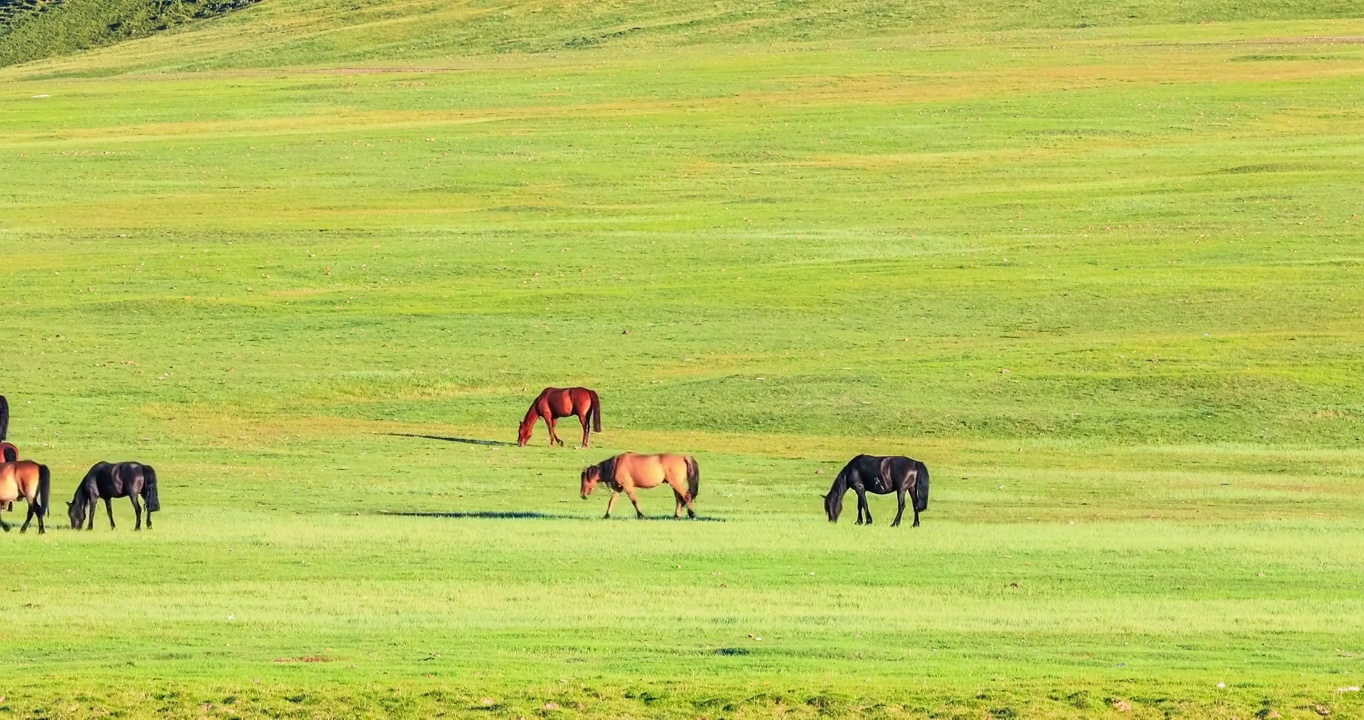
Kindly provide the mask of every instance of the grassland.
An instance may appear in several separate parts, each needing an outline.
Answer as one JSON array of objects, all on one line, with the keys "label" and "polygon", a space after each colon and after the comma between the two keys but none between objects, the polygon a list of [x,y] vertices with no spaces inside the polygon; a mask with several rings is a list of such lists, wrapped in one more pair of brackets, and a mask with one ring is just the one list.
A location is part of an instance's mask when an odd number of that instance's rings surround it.
[{"label": "grassland", "polygon": [[[7,535],[0,713],[26,717],[474,716],[1285,717],[1363,717],[1364,653],[1364,319],[1360,212],[1364,211],[1364,30],[1355,5],[928,6],[920,18],[868,3],[732,5],[328,3],[282,0],[109,49],[0,70],[0,314],[6,322],[0,388],[15,408],[10,439],[52,466],[61,498],[95,459],[151,461],[164,485],[156,530],[134,534],[126,503],[116,532]],[[701,522],[598,520],[606,498],[577,499],[578,468],[624,449],[690,451],[702,461]],[[889,529],[890,502],[874,498],[877,526],[827,525],[818,499],[845,458],[858,451],[910,453],[933,468],[933,501],[920,529]],[[591,451],[511,446],[516,422],[537,388],[570,382],[601,390],[606,431]],[[665,516],[668,497],[644,493],[645,510]]]}]

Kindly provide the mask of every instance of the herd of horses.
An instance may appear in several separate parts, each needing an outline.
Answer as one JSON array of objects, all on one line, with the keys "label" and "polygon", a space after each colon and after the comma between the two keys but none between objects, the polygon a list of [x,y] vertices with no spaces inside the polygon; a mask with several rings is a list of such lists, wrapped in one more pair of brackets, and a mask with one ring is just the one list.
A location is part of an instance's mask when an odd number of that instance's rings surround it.
[{"label": "herd of horses", "polygon": [[[837,522],[842,512],[843,499],[850,490],[858,497],[858,525],[870,525],[873,521],[866,494],[897,494],[898,511],[892,526],[899,526],[906,507],[906,498],[911,500],[914,528],[920,525],[920,513],[927,509],[929,496],[929,471],[922,462],[907,457],[857,455],[839,472],[827,494],[823,496],[827,520]],[[586,468],[581,473],[581,497],[586,500],[598,483],[604,483],[612,490],[605,516],[609,518],[620,493],[626,493],[640,518],[644,518],[635,491],[668,484],[675,495],[675,517],[679,517],[684,506],[690,519],[695,517],[693,503],[698,493],[700,473],[695,458],[684,455],[623,453]],[[598,392],[585,388],[551,388],[542,391],[531,404],[518,428],[518,445],[526,446],[537,422],[543,418],[549,431],[550,445],[564,445],[555,432],[556,419],[577,416],[582,426],[582,448],[590,447],[589,417],[592,432],[601,432],[601,412]]]},{"label": "herd of horses", "polygon": [[[676,519],[685,507],[688,518],[696,518],[694,503],[699,491],[700,471],[695,457],[676,454],[642,454],[627,452],[582,469],[580,495],[586,500],[600,483],[611,489],[605,516],[609,518],[621,492],[628,496],[639,518],[645,517],[635,491],[667,484],[674,493]],[[909,498],[913,512],[913,526],[920,526],[920,513],[928,508],[929,474],[924,463],[907,457],[858,455],[846,464],[823,497],[827,520],[837,522],[842,512],[843,498],[852,490],[858,498],[858,525],[873,523],[866,493],[898,495],[898,512],[891,526],[899,526]],[[72,529],[92,529],[98,501],[104,500],[111,528],[115,527],[111,499],[129,497],[136,516],[136,530],[142,529],[144,503],[146,526],[152,528],[152,513],[160,510],[155,470],[149,465],[135,462],[110,463],[101,461],[92,466],[78,485],[67,510]],[[18,448],[7,441],[9,412],[7,399],[0,394],[0,496],[0,512],[12,511],[15,500],[25,499],[29,511],[20,531],[24,532],[36,518],[40,534],[45,532],[43,519],[49,512],[50,472],[47,466],[29,459],[20,459]],[[598,392],[585,388],[547,388],[536,397],[518,427],[518,445],[524,446],[530,441],[535,425],[543,419],[548,429],[550,445],[564,445],[554,430],[557,418],[577,417],[582,426],[582,447],[589,447],[591,432],[601,432],[601,410]],[[0,517],[0,528],[7,532],[12,528]]]},{"label": "herd of horses", "polygon": [[[77,487],[68,508],[68,518],[73,529],[80,529],[83,524],[92,530],[96,503],[103,498],[107,510],[111,528],[115,527],[111,499],[125,497],[130,499],[137,518],[135,529],[140,530],[143,522],[143,506],[139,498],[145,503],[147,528],[152,528],[151,513],[160,510],[155,470],[150,466],[134,462],[110,463],[101,461],[93,464]],[[6,398],[0,394],[0,461],[0,513],[12,511],[15,500],[24,499],[27,505],[27,516],[19,531],[25,533],[31,522],[37,520],[39,534],[45,533],[44,518],[49,514],[51,474],[48,466],[29,459],[20,459],[18,448],[8,440],[9,406]],[[8,533],[12,526],[0,517],[0,529]]]}]

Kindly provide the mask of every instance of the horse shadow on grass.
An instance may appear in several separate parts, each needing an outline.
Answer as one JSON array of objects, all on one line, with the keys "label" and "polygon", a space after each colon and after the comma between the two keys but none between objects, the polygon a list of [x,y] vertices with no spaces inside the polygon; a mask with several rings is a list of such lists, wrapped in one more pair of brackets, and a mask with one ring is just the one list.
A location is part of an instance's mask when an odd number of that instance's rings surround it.
[{"label": "horse shadow on grass", "polygon": [[[538,512],[534,511],[483,511],[449,512],[389,511],[379,511],[378,514],[390,516],[453,519],[508,519],[531,520],[569,520],[592,521],[602,520],[601,516],[594,514],[588,515]],[[690,522],[726,522],[725,518],[709,517],[697,517],[686,521]],[[648,521],[682,521],[671,516],[658,515],[642,518]],[[621,515],[610,520],[633,520],[637,518]]]},{"label": "horse shadow on grass", "polygon": [[454,437],[423,434],[401,433],[387,433],[387,435],[395,437],[402,437],[435,440],[447,442],[488,446],[512,446],[516,443],[494,440]]}]

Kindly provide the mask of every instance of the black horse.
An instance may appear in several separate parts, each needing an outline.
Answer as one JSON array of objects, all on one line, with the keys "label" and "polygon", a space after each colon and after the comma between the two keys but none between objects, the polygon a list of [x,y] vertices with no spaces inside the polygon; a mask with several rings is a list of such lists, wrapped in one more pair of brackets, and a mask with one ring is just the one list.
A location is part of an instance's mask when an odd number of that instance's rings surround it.
[{"label": "black horse", "polygon": [[9,407],[7,399],[2,395],[0,395],[0,441],[6,440],[9,420]]},{"label": "black horse", "polygon": [[898,513],[891,527],[899,526],[905,507],[906,494],[911,494],[913,501],[914,527],[920,526],[919,513],[927,509],[929,494],[929,475],[927,467],[921,462],[902,456],[879,456],[857,455],[839,472],[829,492],[824,498],[826,513],[830,522],[837,522],[842,510],[843,497],[850,488],[858,495],[858,524],[872,524],[872,518],[866,498],[866,491],[878,494],[898,493]]},{"label": "black horse", "polygon": [[115,528],[111,498],[129,497],[137,517],[136,530],[140,530],[142,523],[142,507],[137,500],[140,495],[146,502],[146,523],[149,530],[152,526],[152,513],[160,510],[155,470],[150,466],[134,462],[111,463],[100,462],[93,465],[75,491],[72,501],[68,503],[68,515],[73,529],[80,529],[89,517],[86,529],[93,529],[96,500],[103,498],[105,503],[111,527]]}]

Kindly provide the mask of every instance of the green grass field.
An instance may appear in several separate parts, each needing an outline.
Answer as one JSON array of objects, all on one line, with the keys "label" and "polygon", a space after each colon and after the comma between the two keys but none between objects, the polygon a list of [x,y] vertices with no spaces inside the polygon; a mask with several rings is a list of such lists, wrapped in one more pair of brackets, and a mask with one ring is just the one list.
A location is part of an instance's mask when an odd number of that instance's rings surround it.
[{"label": "green grass field", "polygon": [[[126,500],[90,534],[70,531],[60,503],[46,535],[5,535],[0,717],[528,717],[1364,718],[1364,605],[1364,23],[1359,2],[972,4],[951,0],[910,7],[879,2],[469,3],[267,0],[250,8],[109,48],[0,69],[0,316],[5,320],[0,389],[12,403],[11,441],[54,469],[54,497],[64,501],[93,461],[137,459],[157,466],[163,505],[154,530],[135,533]],[[640,494],[654,521],[600,520],[606,497],[577,498],[580,467],[623,450],[692,452],[703,467],[698,522],[673,522],[666,490]],[[856,452],[910,454],[931,467],[934,494],[922,528],[890,528],[893,500],[873,497],[876,526],[828,525],[818,496]],[[570,383],[601,391],[605,431],[590,450],[513,446],[516,424],[539,388]]]}]

